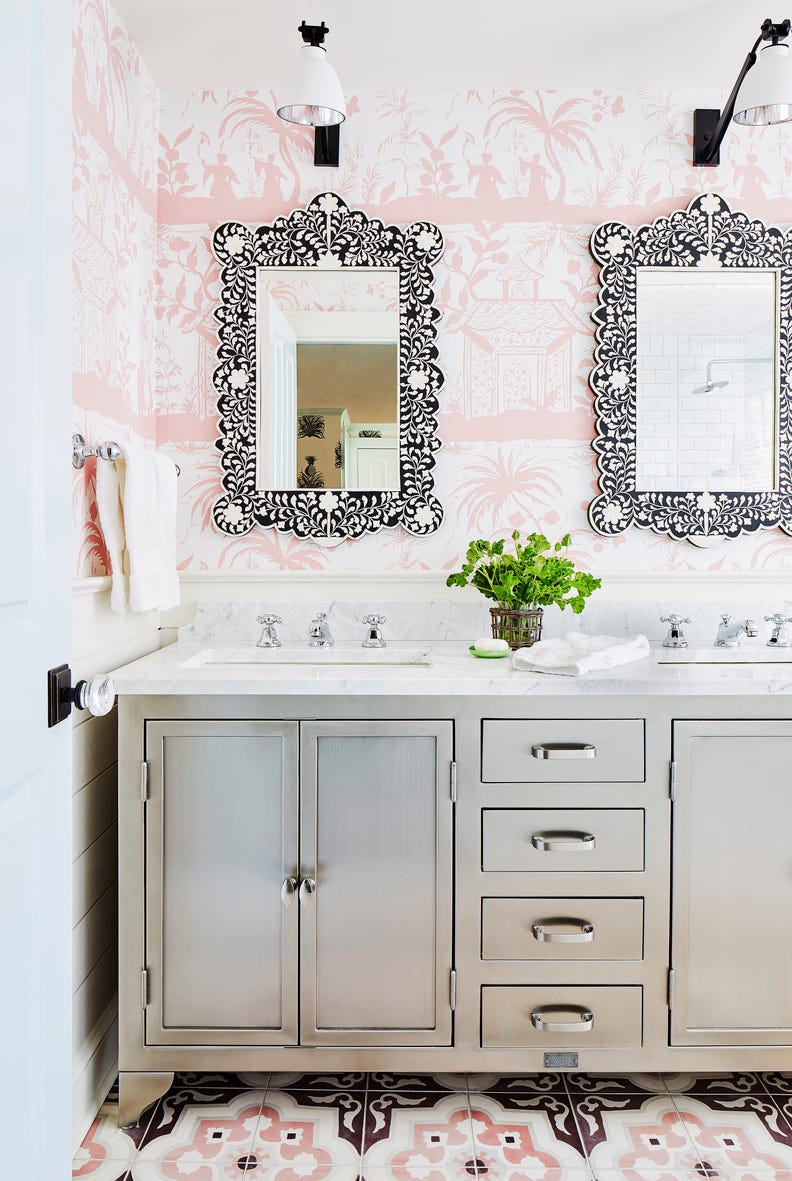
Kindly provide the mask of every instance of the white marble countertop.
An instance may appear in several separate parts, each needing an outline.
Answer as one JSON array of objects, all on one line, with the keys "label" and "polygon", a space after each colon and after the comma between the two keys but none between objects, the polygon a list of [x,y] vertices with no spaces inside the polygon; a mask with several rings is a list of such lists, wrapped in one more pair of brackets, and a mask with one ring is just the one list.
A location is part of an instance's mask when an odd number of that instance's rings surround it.
[{"label": "white marble countertop", "polygon": [[[295,646],[272,650],[183,639],[112,672],[118,694],[155,695],[321,695],[378,696],[401,695],[463,696],[694,695],[765,695],[792,694],[792,650],[776,651],[756,642],[732,651],[703,646],[677,652],[654,645],[648,657],[608,671],[576,677],[513,670],[510,659],[480,659],[473,656],[464,642],[400,643],[383,650],[363,651],[358,643],[345,642],[327,651]],[[385,665],[383,659],[403,663]]]}]

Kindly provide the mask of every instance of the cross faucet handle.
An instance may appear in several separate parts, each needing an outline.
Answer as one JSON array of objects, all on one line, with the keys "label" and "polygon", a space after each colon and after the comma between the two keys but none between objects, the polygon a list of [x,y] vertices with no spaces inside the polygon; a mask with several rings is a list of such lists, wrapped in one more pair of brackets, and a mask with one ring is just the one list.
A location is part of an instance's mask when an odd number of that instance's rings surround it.
[{"label": "cross faucet handle", "polygon": [[276,614],[270,613],[257,616],[257,622],[262,625],[267,626],[274,624],[281,624],[284,620]]},{"label": "cross faucet handle", "polygon": [[667,648],[686,648],[688,643],[683,630],[682,625],[691,622],[690,618],[682,616],[678,614],[673,613],[661,618],[659,621],[669,623],[668,631],[662,645]]},{"label": "cross faucet handle", "polygon": [[387,621],[387,617],[380,614],[370,614],[363,617],[362,622],[367,625],[378,627]]},{"label": "cross faucet handle", "polygon": [[770,638],[767,642],[767,646],[785,648],[792,647],[792,640],[787,630],[786,625],[792,621],[792,617],[779,612],[773,615],[765,616],[765,621],[774,624]]}]

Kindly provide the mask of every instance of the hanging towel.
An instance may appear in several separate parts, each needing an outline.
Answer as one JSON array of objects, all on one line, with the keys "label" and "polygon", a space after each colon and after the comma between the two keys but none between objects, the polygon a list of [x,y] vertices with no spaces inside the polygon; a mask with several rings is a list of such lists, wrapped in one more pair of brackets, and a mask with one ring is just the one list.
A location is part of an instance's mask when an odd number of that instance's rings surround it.
[{"label": "hanging towel", "polygon": [[604,635],[594,636],[571,631],[560,637],[540,641],[531,647],[516,650],[511,658],[514,669],[571,676],[580,676],[593,671],[604,671],[648,656],[650,649],[648,639],[643,634],[627,638]]},{"label": "hanging towel", "polygon": [[122,457],[114,462],[98,460],[96,486],[99,517],[109,554],[112,574],[111,607],[113,611],[123,611],[128,603],[129,609],[137,612],[174,607],[180,602],[179,584],[175,560],[175,535],[177,492],[177,475],[175,466],[170,460],[151,449],[127,442],[123,447]]}]

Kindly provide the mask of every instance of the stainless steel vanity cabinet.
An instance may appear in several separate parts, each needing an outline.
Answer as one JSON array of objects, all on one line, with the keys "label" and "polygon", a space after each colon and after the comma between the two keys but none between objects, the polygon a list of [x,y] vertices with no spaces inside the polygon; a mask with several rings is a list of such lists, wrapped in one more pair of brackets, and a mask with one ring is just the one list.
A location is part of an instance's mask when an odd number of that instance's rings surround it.
[{"label": "stainless steel vanity cabinet", "polygon": [[146,720],[145,888],[146,958],[145,1038],[150,1046],[450,1045],[453,1030],[448,983],[452,965],[453,807],[448,787],[454,745],[451,722]]},{"label": "stainless steel vanity cabinet", "polygon": [[[453,755],[451,722],[330,722],[301,722],[300,959],[301,1045],[451,1045],[452,1021],[449,981],[452,967],[453,877],[453,805],[448,784]],[[314,882],[313,898],[305,898],[305,883]]]},{"label": "stainless steel vanity cabinet", "polygon": [[675,775],[672,936],[673,998],[671,1045],[758,1046],[792,1046],[792,722],[751,720],[676,721],[673,728]]}]

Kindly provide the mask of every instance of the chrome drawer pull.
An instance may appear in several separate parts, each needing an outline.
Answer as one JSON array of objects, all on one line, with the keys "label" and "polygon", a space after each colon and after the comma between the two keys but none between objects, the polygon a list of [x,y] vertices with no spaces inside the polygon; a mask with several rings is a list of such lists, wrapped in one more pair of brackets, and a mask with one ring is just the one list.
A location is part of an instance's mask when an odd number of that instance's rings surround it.
[{"label": "chrome drawer pull", "polygon": [[532,846],[540,851],[559,852],[588,852],[594,850],[596,843],[596,837],[592,834],[580,831],[545,831],[533,833],[531,839]]},{"label": "chrome drawer pull", "polygon": [[[545,919],[543,923],[533,923],[532,928],[533,936],[537,941],[554,944],[572,944],[593,942],[594,936],[594,926],[586,921],[570,918]],[[569,928],[566,930],[547,930],[545,924],[550,924],[556,927]]]},{"label": "chrome drawer pull", "polygon": [[593,744],[581,743],[567,743],[560,742],[554,743],[532,744],[531,753],[534,758],[546,760],[565,760],[592,759],[596,757],[596,748]]},{"label": "chrome drawer pull", "polygon": [[298,884],[297,880],[294,876],[289,876],[284,879],[281,890],[281,898],[283,906],[287,908],[293,904],[296,896]]},{"label": "chrome drawer pull", "polygon": [[[594,1016],[592,1012],[581,1006],[547,1005],[544,1010],[534,1010],[531,1014],[531,1020],[534,1028],[542,1032],[557,1033],[580,1033],[592,1031],[594,1021]],[[560,1020],[548,1019],[548,1015],[554,1018],[564,1015],[575,1016],[575,1020]]]},{"label": "chrome drawer pull", "polygon": [[313,878],[307,877],[302,879],[298,892],[300,905],[304,908],[309,907],[316,889],[316,883]]}]

